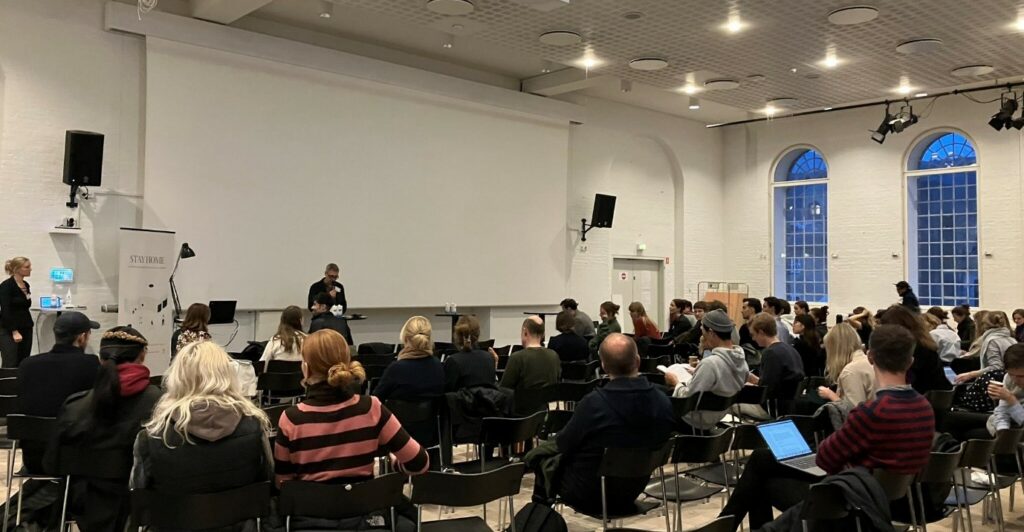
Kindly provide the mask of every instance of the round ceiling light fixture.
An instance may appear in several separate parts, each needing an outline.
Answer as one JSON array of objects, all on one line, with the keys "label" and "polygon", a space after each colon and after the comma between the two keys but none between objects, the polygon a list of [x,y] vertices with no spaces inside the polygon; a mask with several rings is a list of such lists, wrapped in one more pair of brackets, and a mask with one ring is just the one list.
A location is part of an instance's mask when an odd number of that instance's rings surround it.
[{"label": "round ceiling light fixture", "polygon": [[952,75],[958,77],[974,77],[983,76],[992,73],[995,69],[992,65],[979,64],[977,65],[967,65],[955,68],[951,72]]},{"label": "round ceiling light fixture", "polygon": [[748,75],[746,78],[748,82],[756,83],[757,82],[761,82],[766,80],[766,76],[761,74],[751,74],[753,75]]},{"label": "round ceiling light fixture", "polygon": [[731,90],[739,88],[740,84],[738,81],[728,78],[718,78],[705,81],[704,86],[707,90]]},{"label": "round ceiling light fixture", "polygon": [[828,16],[828,21],[833,24],[838,25],[852,25],[859,24],[871,21],[877,18],[879,14],[878,9],[871,6],[861,5],[859,6],[851,6],[838,9],[831,12]]},{"label": "round ceiling light fixture", "polygon": [[768,107],[781,108],[791,108],[795,106],[799,101],[798,99],[790,97],[782,97],[770,99],[766,102]]},{"label": "round ceiling light fixture", "polygon": [[638,20],[644,17],[646,15],[642,12],[638,11],[630,11],[632,12],[627,12],[622,15],[623,18],[631,21]]},{"label": "round ceiling light fixture", "polygon": [[901,53],[906,54],[914,54],[934,52],[942,48],[943,44],[942,39],[932,38],[923,38],[905,41],[897,45],[896,50]]},{"label": "round ceiling light fixture", "polygon": [[427,0],[426,5],[427,9],[435,13],[448,16],[461,16],[471,14],[475,9],[474,4],[469,0]]},{"label": "round ceiling light fixture", "polygon": [[648,57],[635,58],[629,62],[629,67],[635,70],[644,71],[655,71],[664,69],[669,65],[668,61],[662,58]]},{"label": "round ceiling light fixture", "polygon": [[545,32],[539,36],[540,43],[553,46],[567,46],[581,43],[583,39],[581,35],[575,32],[563,30]]}]

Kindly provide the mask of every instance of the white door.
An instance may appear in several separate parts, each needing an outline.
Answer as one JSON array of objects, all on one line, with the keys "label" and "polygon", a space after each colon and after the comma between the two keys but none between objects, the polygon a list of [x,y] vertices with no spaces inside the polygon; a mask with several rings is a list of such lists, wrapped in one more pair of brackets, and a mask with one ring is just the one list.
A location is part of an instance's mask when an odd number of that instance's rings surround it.
[{"label": "white door", "polygon": [[633,333],[633,326],[628,311],[628,306],[636,300],[643,304],[651,320],[661,329],[666,328],[660,319],[667,310],[663,308],[663,299],[661,295],[661,287],[662,263],[657,260],[627,259],[614,259],[612,275],[612,295],[611,300],[622,307],[620,311],[619,320],[624,332]]}]

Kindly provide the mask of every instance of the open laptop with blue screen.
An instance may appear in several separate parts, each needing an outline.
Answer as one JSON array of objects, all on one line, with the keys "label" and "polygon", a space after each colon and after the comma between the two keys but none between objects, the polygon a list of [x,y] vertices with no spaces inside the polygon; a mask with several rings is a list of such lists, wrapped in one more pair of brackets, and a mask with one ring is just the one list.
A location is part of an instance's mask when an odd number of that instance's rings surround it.
[{"label": "open laptop with blue screen", "polygon": [[816,465],[816,457],[792,420],[786,420],[779,422],[760,424],[757,428],[776,459],[781,464],[815,476],[825,477],[827,473]]}]

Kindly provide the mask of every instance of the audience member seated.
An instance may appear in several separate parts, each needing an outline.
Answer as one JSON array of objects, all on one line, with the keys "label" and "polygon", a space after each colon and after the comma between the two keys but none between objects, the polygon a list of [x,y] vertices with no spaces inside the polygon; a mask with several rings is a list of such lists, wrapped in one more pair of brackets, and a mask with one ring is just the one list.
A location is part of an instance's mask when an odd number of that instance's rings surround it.
[{"label": "audience member seated", "polygon": [[576,333],[574,318],[570,311],[561,311],[556,318],[556,328],[561,334],[550,339],[548,347],[556,352],[562,362],[587,361],[590,354],[589,347],[586,339]]},{"label": "audience member seated", "polygon": [[180,327],[172,336],[173,355],[179,351],[186,345],[193,342],[210,340],[211,336],[208,331],[208,327],[211,316],[211,310],[206,304],[200,303],[194,303],[187,309],[185,317]]},{"label": "audience member seated", "polygon": [[326,293],[320,293],[315,299],[312,308],[313,315],[311,321],[309,333],[311,334],[320,330],[328,329],[336,331],[343,336],[349,345],[354,345],[351,332],[346,319],[342,317],[335,316],[330,310],[334,302],[330,295]]},{"label": "audience member seated", "polygon": [[[751,334],[755,342],[763,348],[759,376],[750,374],[747,379],[748,384],[764,386],[766,390],[766,399],[771,402],[792,401],[805,376],[802,359],[796,348],[780,341],[778,337],[778,325],[774,317],[766,313],[761,313],[754,316],[751,322]],[[741,413],[755,419],[766,420],[770,418],[769,414],[762,405],[743,404],[738,406]]]},{"label": "audience member seated", "polygon": [[477,317],[470,315],[464,315],[459,318],[454,329],[454,343],[459,352],[446,357],[443,364],[445,379],[444,391],[452,392],[467,388],[474,388],[482,386],[492,387],[496,386],[496,371],[494,359],[490,353],[479,349],[480,326]]},{"label": "audience member seated", "polygon": [[1024,406],[1020,403],[1024,396],[1024,344],[1018,343],[1007,348],[1004,359],[1006,373],[1003,380],[989,382],[987,392],[990,398],[997,403],[992,414],[956,410],[949,413],[942,428],[960,442],[972,439],[990,439],[1000,430],[1024,426]]},{"label": "audience member seated", "polygon": [[909,331],[916,340],[916,347],[913,354],[913,364],[908,372],[909,382],[918,393],[923,395],[932,390],[952,390],[952,385],[946,376],[937,352],[937,345],[928,332],[924,324],[924,319],[921,315],[910,310],[905,306],[896,303],[885,310],[880,321],[884,325],[897,325]]},{"label": "audience member seated", "polygon": [[780,341],[788,345],[792,345],[793,341],[793,337],[791,332],[790,325],[783,320],[782,316],[787,314],[789,304],[783,300],[772,296],[763,299],[763,308],[765,312],[773,316],[776,320],[778,325],[777,330]]},{"label": "audience member seated", "polygon": [[[926,399],[906,384],[915,346],[915,338],[906,328],[892,325],[882,325],[873,332],[868,356],[875,369],[878,385],[877,398],[852,409],[843,427],[823,441],[818,448],[816,460],[818,466],[831,476],[849,467],[862,467],[869,470],[880,469],[899,474],[917,474],[929,461],[934,431],[934,417],[932,407]],[[773,519],[772,506],[785,510],[806,498],[810,485],[821,479],[807,473],[779,464],[768,448],[754,451],[721,515],[736,517],[735,527],[749,514],[750,530],[757,530]]]},{"label": "audience member seated", "polygon": [[829,309],[828,305],[823,305],[823,306],[810,309],[809,313],[816,323],[816,328],[819,338],[823,339],[829,330],[828,321],[829,313]]},{"label": "audience member seated", "polygon": [[1014,337],[1018,343],[1024,342],[1024,309],[1015,309],[1012,314],[1012,318],[1015,326]]},{"label": "audience member seated", "polygon": [[693,315],[696,321],[693,327],[673,339],[673,344],[677,345],[698,344],[702,336],[702,329],[700,324],[704,316],[708,310],[708,303],[703,301],[699,301],[692,304]]},{"label": "audience member seated", "polygon": [[294,362],[301,362],[301,345],[306,335],[302,330],[302,310],[296,306],[288,306],[282,313],[277,333],[268,342],[260,359],[264,364],[264,371],[269,365],[270,361],[276,360]]},{"label": "audience member seated", "polygon": [[169,494],[196,494],[215,493],[273,479],[273,460],[267,438],[270,425],[267,415],[243,395],[236,380],[229,356],[221,347],[211,342],[189,345],[175,358],[163,380],[166,392],[156,404],[153,414],[135,440],[132,489],[147,489]]},{"label": "audience member seated", "polygon": [[824,355],[821,348],[822,340],[818,333],[815,320],[808,314],[802,314],[795,317],[793,325],[793,331],[794,335],[793,346],[799,354],[803,363],[804,373],[809,376],[822,376],[824,368]]},{"label": "audience member seated", "polygon": [[[592,514],[600,514],[602,489],[599,470],[605,448],[630,448],[653,449],[665,444],[674,426],[671,405],[665,394],[639,375],[640,358],[634,340],[615,332],[606,338],[599,350],[601,364],[610,379],[606,385],[588,394],[575,406],[572,417],[555,439],[530,452],[526,459],[536,473],[533,500],[541,504],[552,504],[556,495],[574,508]],[[634,501],[648,483],[648,478],[616,479],[607,483],[608,514],[627,513],[635,510]],[[556,471],[549,475],[541,464],[555,456],[560,456]]]},{"label": "audience member seated", "polygon": [[797,300],[793,305],[793,309],[794,317],[804,315],[808,315],[810,312],[810,308],[807,302],[802,300]]},{"label": "audience member seated", "polygon": [[858,334],[864,347],[869,345],[869,341],[870,335],[873,329],[877,324],[872,313],[866,307],[858,306],[853,311],[847,318],[845,322],[852,326]]},{"label": "audience member seated", "polygon": [[150,417],[161,394],[160,388],[150,385],[150,370],[144,365],[148,342],[136,329],[121,326],[111,329],[103,334],[100,344],[101,364],[92,389],[72,395],[68,398],[59,416],[56,437],[46,456],[46,470],[58,474],[62,451],[67,447],[76,448],[75,460],[90,460],[90,453],[102,452],[106,460],[116,460],[123,469],[123,477],[118,479],[75,476],[69,490],[71,512],[79,529],[85,532],[123,530],[130,515],[129,480],[135,439],[145,421]]},{"label": "audience member seated", "polygon": [[425,451],[402,427],[400,423],[376,397],[351,394],[365,379],[365,371],[359,362],[352,361],[348,344],[340,334],[332,330],[321,330],[310,335],[303,344],[303,371],[307,388],[306,399],[282,413],[274,447],[275,474],[277,483],[293,480],[328,482],[350,482],[367,480],[373,477],[374,458],[381,448],[392,456],[396,470],[409,474],[419,474],[428,470],[429,460]]},{"label": "audience member seated", "polygon": [[694,303],[686,299],[682,299],[677,301],[681,312],[690,322],[692,327],[697,327],[697,323],[699,320],[695,313]]},{"label": "audience member seated", "polygon": [[616,316],[620,306],[610,301],[605,301],[600,306],[600,315],[601,321],[597,328],[595,336],[589,342],[589,348],[592,357],[596,357],[598,353],[598,349],[600,345],[607,336],[612,333],[621,333],[621,327],[617,321]]},{"label": "audience member seated", "polygon": [[[95,382],[100,364],[97,356],[85,353],[84,348],[89,344],[92,329],[99,329],[99,324],[90,320],[79,311],[64,312],[55,320],[53,328],[55,343],[51,351],[29,357],[19,366],[17,383],[18,389],[17,412],[26,415],[44,417],[57,417],[66,399],[73,394],[91,389]],[[26,470],[33,472],[41,472],[44,449],[33,442],[24,442],[18,446],[23,449],[23,460]]]},{"label": "audience member seated", "polygon": [[938,353],[944,365],[947,365],[961,355],[960,341],[959,337],[955,331],[945,323],[948,318],[946,311],[939,307],[931,307],[923,316],[929,329],[929,333],[938,347]]},{"label": "audience member seated", "polygon": [[970,314],[970,307],[966,305],[960,305],[951,309],[951,313],[953,320],[958,324],[956,329],[961,342],[961,350],[968,350],[975,338],[975,323]]},{"label": "audience member seated", "polygon": [[[524,320],[521,330],[521,343],[523,349],[511,354],[500,383],[501,387],[510,389],[519,394],[522,390],[536,390],[558,382],[561,370],[561,362],[557,353],[541,346],[545,333],[543,320],[537,316],[532,316]],[[516,412],[516,415],[528,415],[534,412]],[[493,362],[497,363],[496,356]]]},{"label": "audience member seated", "polygon": [[762,310],[761,301],[755,298],[744,298],[741,309],[741,315],[744,321],[739,329],[740,343],[741,346],[749,345],[756,348],[758,347],[754,340],[750,330],[750,324],[756,314],[760,314]]},{"label": "audience member seated", "polygon": [[849,324],[841,323],[831,329],[824,339],[826,355],[825,376],[829,382],[837,386],[836,392],[826,387],[819,387],[817,391],[820,397],[829,401],[845,401],[851,408],[875,399],[877,386],[873,367],[862,349],[862,345],[856,332]]},{"label": "audience member seated", "polygon": [[578,309],[578,304],[574,299],[568,298],[561,301],[561,310],[571,312],[574,318],[574,328],[577,334],[582,337],[591,337],[595,335],[595,326],[593,321],[589,315]]},{"label": "audience member seated", "polygon": [[381,400],[396,399],[413,401],[438,397],[444,394],[446,377],[444,369],[438,359],[433,354],[432,328],[428,319],[420,315],[408,319],[399,334],[403,347],[396,360],[387,366],[378,384],[373,387],[373,395]]},{"label": "audience member seated", "polygon": [[[738,393],[747,381],[749,373],[743,348],[733,345],[732,338],[735,328],[732,321],[723,310],[714,310],[704,315],[701,324],[704,345],[711,350],[700,362],[688,384],[679,382],[679,378],[670,372],[665,375],[666,385],[674,388],[672,396],[684,398],[704,392],[709,392],[722,397],[731,397]],[[726,415],[727,411],[699,411],[686,414],[682,421],[693,429],[704,431],[712,429]]]},{"label": "audience member seated", "polygon": [[1004,354],[1009,347],[1017,343],[1012,335],[1006,315],[1001,311],[990,311],[977,321],[977,338],[964,358],[976,357],[980,359],[980,369],[957,374],[956,381],[958,387],[954,405],[975,412],[987,412],[992,410],[995,406],[988,393],[988,382],[1002,382],[1005,374]]},{"label": "audience member seated", "polygon": [[[685,303],[689,303],[681,299],[674,299],[670,301],[669,310],[669,329],[661,337],[665,339],[673,339],[693,328],[693,324],[690,320],[690,317],[684,314],[682,309]],[[692,303],[690,307],[692,310]]]},{"label": "audience member seated", "polygon": [[633,325],[635,339],[644,338],[656,339],[661,337],[658,327],[649,317],[643,304],[639,301],[635,301],[630,304],[628,308]]}]

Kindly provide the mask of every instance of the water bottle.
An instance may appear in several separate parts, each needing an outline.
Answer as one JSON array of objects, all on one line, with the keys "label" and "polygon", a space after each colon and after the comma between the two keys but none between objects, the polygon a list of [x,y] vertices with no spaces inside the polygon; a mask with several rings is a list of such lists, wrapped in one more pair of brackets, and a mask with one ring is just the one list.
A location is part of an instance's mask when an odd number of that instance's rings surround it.
[{"label": "water bottle", "polygon": [[72,296],[70,287],[68,287],[66,295],[63,304],[64,307],[73,307],[72,300]]}]

